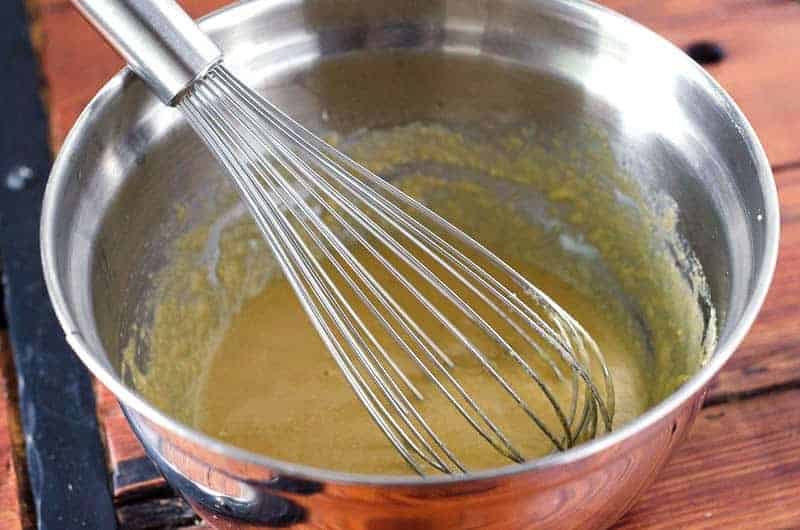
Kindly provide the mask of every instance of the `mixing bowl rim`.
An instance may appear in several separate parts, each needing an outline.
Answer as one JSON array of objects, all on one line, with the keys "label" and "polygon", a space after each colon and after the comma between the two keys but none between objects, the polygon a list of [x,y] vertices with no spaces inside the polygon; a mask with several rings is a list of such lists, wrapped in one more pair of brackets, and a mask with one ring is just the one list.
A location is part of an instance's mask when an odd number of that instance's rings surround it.
[{"label": "mixing bowl rim", "polygon": [[[761,272],[741,317],[730,334],[719,343],[705,366],[668,397],[619,429],[561,453],[556,453],[523,463],[473,472],[467,475],[430,477],[373,475],[360,473],[345,473],[281,461],[225,443],[179,422],[158,410],[141,396],[123,383],[106,361],[93,355],[70,312],[65,293],[59,278],[55,251],[57,238],[57,216],[59,201],[72,176],[73,160],[86,136],[92,130],[95,118],[137,76],[125,67],[105,84],[83,111],[65,140],[51,171],[43,203],[40,234],[45,281],[57,316],[69,344],[89,370],[112,392],[121,403],[157,425],[210,451],[230,458],[263,466],[279,473],[329,482],[370,485],[417,486],[489,479],[519,474],[584,460],[630,438],[652,426],[700,392],[729,359],[748,331],[762,305],[772,279],[777,260],[780,225],[778,199],[774,178],[763,148],[753,128],[733,100],[709,74],[670,42],[636,22],[615,11],[586,0],[522,0],[536,4],[565,5],[589,12],[595,16],[616,17],[616,23],[629,24],[636,37],[654,39],[683,56],[685,63],[706,85],[726,108],[745,141],[756,166],[756,176],[766,204],[762,220],[765,224],[765,249],[762,257]],[[280,4],[287,0],[250,0],[226,6],[200,19],[201,27],[208,31],[216,24],[227,25],[229,19],[254,4]]]}]

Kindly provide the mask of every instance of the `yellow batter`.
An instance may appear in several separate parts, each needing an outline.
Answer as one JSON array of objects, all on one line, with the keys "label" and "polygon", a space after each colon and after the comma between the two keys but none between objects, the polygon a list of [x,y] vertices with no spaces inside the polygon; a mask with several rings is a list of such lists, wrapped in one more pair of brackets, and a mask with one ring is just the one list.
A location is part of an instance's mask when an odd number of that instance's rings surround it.
[{"label": "yellow batter", "polygon": [[[232,322],[209,366],[195,422],[205,431],[215,433],[225,441],[285,460],[349,471],[385,473],[407,473],[408,468],[371,421],[306,318],[287,281],[273,281],[259,294],[247,302]],[[616,421],[624,423],[644,411],[649,399],[641,362],[644,351],[641,337],[619,336],[620,325],[593,301],[549,275],[530,267],[520,271],[553,296],[588,328],[608,358],[618,388],[620,405]],[[453,372],[528,458],[548,453],[553,447],[534,425],[466,351],[450,335],[431,324],[419,305],[404,299],[406,307],[421,309],[411,317],[434,331],[429,333],[437,344],[441,344],[457,366]],[[508,463],[472,431],[468,424],[400,351],[392,350],[393,356],[427,398],[415,404],[452,450],[473,470]],[[555,419],[543,397],[520,367],[482,342],[501,374],[534,404],[555,429]],[[528,356],[530,362],[556,390],[563,403],[568,403],[570,386],[557,383],[552,371]],[[392,278],[386,273],[376,276],[385,285],[391,285]],[[424,289],[426,296],[433,297],[431,289]]]},{"label": "yellow batter", "polygon": [[[553,143],[545,148],[532,129],[512,130],[490,142],[479,142],[439,126],[414,125],[352,139],[343,147],[495,251],[575,317],[596,340],[611,370],[616,392],[615,427],[629,421],[672,390],[702,363],[713,344],[713,319],[705,318],[695,300],[705,294],[699,269],[674,236],[674,210],[654,207],[618,172],[600,135],[584,129],[577,146],[548,133]],[[179,243],[173,264],[160,275],[152,325],[137,331],[126,352],[125,373],[148,399],[178,419],[227,442],[279,459],[338,470],[371,473],[409,473],[409,469],[370,419],[311,326],[287,282],[280,275],[254,226],[234,208],[207,226],[194,229]],[[460,345],[439,327],[425,328],[456,362],[455,373],[528,459],[554,450],[545,437]],[[427,398],[415,403],[450,447],[471,470],[508,463],[485,444],[417,368],[399,351],[391,354]],[[540,391],[509,357],[496,351],[491,354],[499,372],[513,383],[554,428],[557,424]],[[568,399],[570,386],[556,381],[546,366],[528,358],[564,401]],[[370,268],[384,285],[392,285],[392,279],[373,264]],[[419,322],[430,320],[412,300],[407,302]],[[143,371],[133,359],[149,359]],[[676,265],[675,253],[685,260]]]}]

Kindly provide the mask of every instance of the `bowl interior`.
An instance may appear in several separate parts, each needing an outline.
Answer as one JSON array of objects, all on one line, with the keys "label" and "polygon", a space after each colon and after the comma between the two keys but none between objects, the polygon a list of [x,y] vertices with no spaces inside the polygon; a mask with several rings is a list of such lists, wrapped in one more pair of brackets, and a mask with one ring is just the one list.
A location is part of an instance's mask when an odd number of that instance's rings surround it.
[{"label": "bowl interior", "polygon": [[[558,2],[392,2],[390,7],[368,3],[310,2],[302,4],[264,0],[245,3],[205,21],[204,28],[224,47],[230,68],[307,127],[344,133],[421,122],[447,123],[462,126],[528,121],[565,131],[587,123],[602,129],[618,167],[648,191],[670,197],[678,207],[678,229],[702,264],[719,322],[720,343],[734,334],[765,270],[764,256],[773,214],[759,149],[727,97],[681,53],[629,21],[588,4],[563,5]],[[115,373],[133,324],[142,320],[154,273],[163,266],[175,241],[193,226],[217,212],[228,183],[215,162],[174,109],[166,109],[130,74],[115,80],[89,108],[63,157],[72,178],[60,184],[52,250],[67,312],[100,363]],[[188,205],[186,217],[174,215],[176,204]]]}]

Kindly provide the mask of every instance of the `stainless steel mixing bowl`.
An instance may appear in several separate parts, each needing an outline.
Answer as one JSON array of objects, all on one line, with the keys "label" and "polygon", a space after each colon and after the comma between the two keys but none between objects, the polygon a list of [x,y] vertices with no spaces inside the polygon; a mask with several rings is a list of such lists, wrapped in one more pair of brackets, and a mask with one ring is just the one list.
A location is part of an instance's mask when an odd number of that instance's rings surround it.
[{"label": "stainless steel mixing bowl", "polygon": [[753,320],[769,285],[776,258],[779,224],[776,190],[764,152],[746,120],[720,87],[680,51],[642,27],[602,7],[576,0],[395,0],[391,2],[319,0],[253,0],[206,17],[201,26],[226,50],[231,67],[303,122],[342,131],[423,121],[483,121],[509,118],[553,122],[587,119],[606,128],[616,158],[643,186],[672,196],[681,211],[679,228],[702,262],[721,321],[719,345],[709,363],[679,390],[632,423],[580,447],[536,461],[459,478],[427,479],[346,475],[278,461],[231,447],[194,431],[153,409],[120,379],[117,369],[130,324],[142,319],[151,273],[163,265],[166,247],[182,229],[171,212],[175,204],[190,204],[188,223],[209,212],[223,176],[175,111],[166,110],[130,72],[119,73],[93,100],[69,136],[54,167],[43,208],[42,245],[48,289],[71,346],[91,370],[118,397],[146,450],[169,480],[210,523],[220,528],[604,528],[617,520],[654,477],[687,429],[702,401],[706,385],[734,351]]}]

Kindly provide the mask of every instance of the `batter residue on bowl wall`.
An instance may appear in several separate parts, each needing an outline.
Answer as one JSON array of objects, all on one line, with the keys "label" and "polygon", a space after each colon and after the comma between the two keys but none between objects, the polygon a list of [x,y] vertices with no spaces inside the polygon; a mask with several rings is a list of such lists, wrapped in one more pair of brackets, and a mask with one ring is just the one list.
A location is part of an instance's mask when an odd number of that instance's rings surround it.
[{"label": "batter residue on bowl wall", "polygon": [[[589,126],[561,133],[539,131],[534,127],[508,127],[480,135],[438,125],[416,124],[386,130],[360,133],[339,141],[344,150],[430,207],[496,252],[580,321],[605,353],[615,385],[617,408],[614,426],[624,424],[663,398],[700,367],[715,344],[714,312],[698,304],[708,296],[701,270],[676,233],[677,216],[673,205],[663,198],[649,196],[618,170],[603,135]],[[157,277],[151,325],[139,329],[125,352],[122,371],[144,397],[177,419],[232,444],[279,459],[336,470],[371,473],[409,473],[409,469],[370,420],[313,329],[245,211],[232,196],[229,209],[203,227],[192,227],[179,243],[171,264]],[[490,412],[529,458],[547,454],[553,447],[514,406],[494,397],[498,390],[484,383],[487,375],[471,365],[467,355],[454,349],[453,355],[467,386],[490,406]],[[422,412],[441,419],[438,428],[451,447],[473,470],[507,463],[480,440],[450,406],[433,398],[419,405]],[[521,370],[513,371],[505,358],[493,359],[523,389],[527,383]],[[423,374],[408,368],[413,380],[426,394]],[[149,360],[143,370],[135,360],[143,356]]]}]

